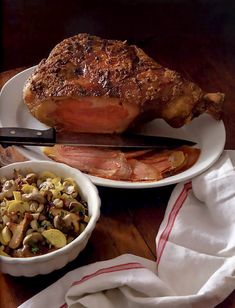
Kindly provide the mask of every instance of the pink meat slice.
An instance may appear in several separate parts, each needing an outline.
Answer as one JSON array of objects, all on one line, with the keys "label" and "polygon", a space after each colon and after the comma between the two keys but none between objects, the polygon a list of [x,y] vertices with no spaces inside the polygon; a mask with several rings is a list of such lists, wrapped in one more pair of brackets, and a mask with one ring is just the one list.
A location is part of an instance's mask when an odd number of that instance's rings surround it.
[{"label": "pink meat slice", "polygon": [[57,145],[52,148],[45,149],[45,153],[51,158],[59,162],[65,163],[84,172],[97,176],[111,179],[122,180],[129,180],[132,172],[131,168],[127,161],[124,154],[121,151],[115,150],[102,149],[91,147],[63,146]]},{"label": "pink meat slice", "polygon": [[148,181],[159,180],[163,178],[166,172],[170,171],[173,167],[168,155],[164,154],[166,155],[150,160],[146,159],[129,159],[128,162],[132,169],[132,173],[131,180],[134,181]]},{"label": "pink meat slice", "polygon": [[135,182],[136,181],[148,181],[159,180],[163,177],[162,176],[158,169],[154,168],[150,165],[144,163],[138,160],[134,159],[129,159],[128,162],[132,169],[131,181]]},{"label": "pink meat slice", "polygon": [[163,178],[166,172],[171,171],[173,168],[172,162],[170,158],[170,152],[164,153],[157,153],[151,150],[145,150],[122,152],[119,150],[114,150],[90,147],[65,146],[57,145],[52,148],[46,148],[44,153],[54,160],[60,162],[67,164],[80,170],[83,172],[96,176],[116,180],[141,181],[148,181],[159,180]]}]

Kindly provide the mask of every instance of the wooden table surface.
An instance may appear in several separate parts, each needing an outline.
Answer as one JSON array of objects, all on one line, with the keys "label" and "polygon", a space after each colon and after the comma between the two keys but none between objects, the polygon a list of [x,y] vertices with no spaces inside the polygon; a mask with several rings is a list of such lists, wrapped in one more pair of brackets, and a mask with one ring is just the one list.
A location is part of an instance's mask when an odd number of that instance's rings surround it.
[{"label": "wooden table surface", "polygon": [[[69,271],[78,267],[92,262],[109,259],[124,253],[130,253],[153,260],[156,260],[155,249],[155,238],[162,220],[167,203],[172,190],[174,186],[162,187],[164,188],[132,190],[104,188],[98,188],[102,202],[101,216],[88,244],[82,253],[72,262],[62,269],[45,276],[30,278],[21,278],[12,277],[8,275],[0,274],[0,307],[14,308],[61,277]],[[223,119],[226,127],[227,133],[226,149],[235,149],[235,71],[234,54],[221,52],[219,48],[215,49],[206,42],[199,42],[197,50],[191,50],[185,49],[185,54],[177,54],[177,50],[175,50],[175,57],[171,57],[169,51],[169,46],[163,46],[160,50],[157,41],[153,44],[150,42],[146,49],[153,56],[157,54],[157,60],[164,65],[178,70],[184,73],[207,91],[220,91],[226,94]],[[0,87],[10,78],[23,69],[22,68],[0,73]],[[234,292],[218,307],[235,307],[235,292]],[[195,44],[196,37],[193,39]]]}]

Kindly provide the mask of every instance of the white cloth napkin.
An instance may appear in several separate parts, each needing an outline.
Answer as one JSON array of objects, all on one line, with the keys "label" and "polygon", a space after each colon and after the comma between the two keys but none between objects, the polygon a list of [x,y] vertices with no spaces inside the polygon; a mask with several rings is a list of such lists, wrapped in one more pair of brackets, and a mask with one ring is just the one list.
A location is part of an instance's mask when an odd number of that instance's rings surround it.
[{"label": "white cloth napkin", "polygon": [[221,157],[212,168],[188,182],[179,184],[175,188],[171,196],[164,218],[157,235],[156,240],[157,261],[155,262],[129,254],[122,255],[114,259],[87,265],[72,271],[56,282],[20,306],[20,308],[31,307],[36,308],[55,307],[126,308],[173,307],[213,307],[225,299],[235,288],[235,172],[229,155],[235,156],[235,151],[223,152]]}]

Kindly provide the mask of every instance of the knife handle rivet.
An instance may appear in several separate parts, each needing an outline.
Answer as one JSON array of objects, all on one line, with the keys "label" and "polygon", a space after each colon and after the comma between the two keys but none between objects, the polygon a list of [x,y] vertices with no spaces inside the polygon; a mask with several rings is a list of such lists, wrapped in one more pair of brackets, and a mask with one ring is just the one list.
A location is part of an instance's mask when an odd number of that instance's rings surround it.
[{"label": "knife handle rivet", "polygon": [[42,133],[43,132],[37,131],[36,135],[39,136],[43,135],[42,134]]},{"label": "knife handle rivet", "polygon": [[10,130],[10,134],[13,135],[17,134],[16,133],[16,131],[14,130]]}]

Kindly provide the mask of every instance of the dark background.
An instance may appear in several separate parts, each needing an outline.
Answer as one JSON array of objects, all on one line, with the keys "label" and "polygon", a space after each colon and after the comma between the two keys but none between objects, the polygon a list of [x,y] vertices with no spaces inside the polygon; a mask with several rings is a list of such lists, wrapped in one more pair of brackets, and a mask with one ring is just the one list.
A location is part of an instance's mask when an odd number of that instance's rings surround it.
[{"label": "dark background", "polygon": [[[200,50],[204,48],[213,49],[225,57],[232,53],[235,57],[235,1],[211,0],[113,0],[106,1],[71,0],[2,0],[1,37],[2,44],[1,71],[23,66],[30,66],[38,63],[42,58],[46,57],[55,44],[68,37],[81,32],[86,32],[108,38],[127,40],[131,43],[136,43],[146,51],[154,58],[163,64],[181,69],[176,65],[191,57],[200,57]],[[174,61],[170,58],[174,57]]]},{"label": "dark background", "polygon": [[[37,64],[42,58],[46,57],[55,44],[68,37],[81,32],[86,32],[109,38],[127,40],[131,43],[136,43],[160,63],[164,65],[182,72],[208,92],[220,91],[226,94],[223,117],[226,129],[226,149],[235,149],[235,103],[235,0],[111,0],[107,1],[73,0],[1,0],[1,15],[1,63],[0,71],[21,67],[21,69],[1,74],[1,83],[9,78],[25,67]],[[115,196],[113,189],[107,194],[102,190],[102,199],[110,213],[106,212],[94,236],[90,247],[94,246],[96,252],[95,257],[88,248],[85,253],[79,260],[83,258],[83,262],[93,262],[108,256],[112,257],[119,252],[126,248],[125,243],[117,242],[111,237],[113,217],[129,227],[130,221],[134,221],[134,226],[148,247],[155,251],[154,239],[157,225],[162,219],[169,192],[167,187],[158,192],[162,203],[158,201],[158,210],[155,211],[156,205],[156,192],[143,192],[138,191],[132,194],[128,191],[123,194],[117,191]],[[24,280],[22,289],[22,279],[17,281],[8,277],[3,279],[2,292],[9,302],[9,307],[15,307],[15,303],[20,303],[60,277],[53,275],[47,281],[37,278],[29,289],[29,283]],[[218,308],[234,308],[235,292]],[[145,248],[133,245],[134,251],[143,253]],[[137,202],[127,203],[128,198]],[[99,250],[99,243],[103,245],[104,249]],[[114,205],[122,205],[121,210]],[[3,292],[9,288],[12,292]],[[134,236],[136,231],[131,231]]]}]

